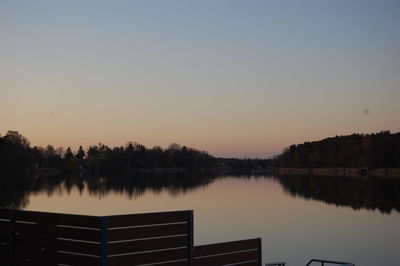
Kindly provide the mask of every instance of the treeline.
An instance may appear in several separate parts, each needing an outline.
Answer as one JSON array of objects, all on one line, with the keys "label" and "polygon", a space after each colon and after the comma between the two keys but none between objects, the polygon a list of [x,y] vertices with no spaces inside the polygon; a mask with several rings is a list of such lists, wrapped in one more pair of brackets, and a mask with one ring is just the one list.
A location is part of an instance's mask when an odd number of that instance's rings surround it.
[{"label": "treeline", "polygon": [[170,145],[165,150],[158,146],[148,149],[143,145],[137,143],[131,142],[124,146],[116,147],[109,147],[103,144],[91,146],[85,151],[81,145],[75,153],[69,147],[65,150],[62,148],[55,148],[49,144],[46,148],[36,146],[31,148],[28,139],[15,131],[9,131],[4,137],[0,137],[0,173],[13,174],[23,173],[35,171],[35,169],[50,167],[59,169],[65,172],[81,170],[89,171],[93,173],[105,173],[119,171],[128,171],[129,169],[148,168],[188,168],[213,167],[218,165],[216,158],[210,155],[206,151],[201,151],[174,143]]},{"label": "treeline", "polygon": [[292,145],[284,150],[285,151],[274,159],[274,166],[281,167],[307,168],[324,167],[366,167],[370,169],[381,168],[395,168],[400,167],[400,133],[393,134],[388,131],[384,131],[374,134],[355,134],[344,136],[338,136],[317,141],[296,145]]},{"label": "treeline", "polygon": [[194,169],[202,167],[207,168],[216,166],[216,159],[205,151],[201,151],[174,143],[174,144],[169,145],[165,150],[158,146],[148,149],[144,145],[130,142],[125,146],[110,148],[106,145],[100,144],[96,146],[90,146],[85,155],[81,146],[78,151],[84,159],[85,164],[93,172],[113,172],[123,170],[149,168],[179,168]]},{"label": "treeline", "polygon": [[128,173],[136,170],[151,169],[191,169],[195,170],[203,168],[232,169],[259,169],[264,167],[269,163],[270,165],[270,160],[253,159],[229,159],[217,158],[210,155],[206,151],[201,151],[174,143],[164,149],[158,146],[149,149],[142,145],[134,142],[130,142],[124,146],[114,147],[109,147],[103,144],[94,145],[85,150],[81,145],[75,153],[69,148],[55,148],[50,145],[44,147],[31,147],[28,139],[20,134],[16,131],[8,131],[6,135],[0,138],[0,175],[10,175],[31,173],[39,171],[40,169],[55,168],[63,172],[83,172],[91,174],[103,174]]}]

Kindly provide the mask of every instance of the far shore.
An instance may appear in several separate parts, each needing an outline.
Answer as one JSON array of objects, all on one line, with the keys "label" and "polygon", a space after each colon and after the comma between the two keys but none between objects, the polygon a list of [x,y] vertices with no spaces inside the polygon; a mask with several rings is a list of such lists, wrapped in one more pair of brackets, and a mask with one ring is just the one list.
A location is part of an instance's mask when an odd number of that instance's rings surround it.
[{"label": "far shore", "polygon": [[365,177],[369,176],[374,177],[393,177],[400,178],[400,168],[381,168],[377,169],[359,168],[343,168],[339,167],[331,168],[294,168],[276,167],[273,172],[280,175],[307,175],[330,176],[338,176],[361,177]]}]

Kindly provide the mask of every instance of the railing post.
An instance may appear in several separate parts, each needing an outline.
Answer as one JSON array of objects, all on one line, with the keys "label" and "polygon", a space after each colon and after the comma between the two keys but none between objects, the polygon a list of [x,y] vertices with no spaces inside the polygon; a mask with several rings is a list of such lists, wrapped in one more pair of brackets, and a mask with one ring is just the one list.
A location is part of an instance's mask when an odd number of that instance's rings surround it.
[{"label": "railing post", "polygon": [[193,215],[193,211],[188,211],[188,266],[194,266],[194,226]]},{"label": "railing post", "polygon": [[10,223],[11,227],[10,234],[10,241],[9,246],[10,244],[9,251],[9,264],[10,266],[14,266],[15,264],[15,256],[16,258],[15,249],[15,236],[16,218],[16,210],[10,210]]},{"label": "railing post", "polygon": [[101,225],[100,229],[101,239],[100,260],[100,265],[103,266],[108,266],[108,217],[106,216],[103,217],[101,217]]}]

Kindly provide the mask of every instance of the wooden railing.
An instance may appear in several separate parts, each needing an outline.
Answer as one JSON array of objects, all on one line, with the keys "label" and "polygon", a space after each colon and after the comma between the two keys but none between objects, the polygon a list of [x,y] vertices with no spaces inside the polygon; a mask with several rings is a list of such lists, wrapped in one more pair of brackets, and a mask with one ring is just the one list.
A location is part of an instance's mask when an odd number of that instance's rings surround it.
[{"label": "wooden railing", "polygon": [[133,262],[137,265],[143,264],[164,263],[161,265],[189,265],[189,260],[192,256],[190,247],[193,247],[193,220],[192,211],[182,211],[178,212],[174,212],[143,214],[112,216],[107,218],[107,244],[108,266],[129,265]]},{"label": "wooden railing", "polygon": [[60,264],[71,265],[78,264],[95,265],[99,263],[100,259],[100,233],[101,217],[47,213],[42,213],[27,211],[15,211],[14,245],[15,265],[53,265]]},{"label": "wooden railing", "polygon": [[193,211],[183,211],[141,214],[108,216],[100,217],[96,216],[72,215],[53,213],[0,209],[0,265],[11,266],[55,265],[64,266],[129,266],[134,265],[187,266],[220,266],[229,264],[246,265],[261,265],[261,239],[253,239],[193,247]]},{"label": "wooden railing", "polygon": [[13,247],[12,249],[13,243],[13,224],[11,221],[13,220],[13,216],[14,212],[8,210],[4,210],[0,209],[0,265],[11,265]]},{"label": "wooden railing", "polygon": [[213,266],[232,265],[230,264],[245,266],[258,266],[262,264],[261,257],[261,238],[253,239],[221,243],[198,246],[195,247],[194,254],[194,266]]}]

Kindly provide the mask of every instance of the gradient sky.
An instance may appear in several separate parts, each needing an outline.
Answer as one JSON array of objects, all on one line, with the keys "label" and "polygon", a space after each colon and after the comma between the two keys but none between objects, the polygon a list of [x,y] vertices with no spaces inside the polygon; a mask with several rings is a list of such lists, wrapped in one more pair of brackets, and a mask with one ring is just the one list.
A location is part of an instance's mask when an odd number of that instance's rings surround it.
[{"label": "gradient sky", "polygon": [[245,1],[230,0],[190,1],[52,1],[0,1],[0,134],[5,134],[7,130],[17,130],[29,139],[32,145],[85,146],[101,142],[110,146],[123,145],[129,141],[136,141],[150,147],[157,145],[164,147],[173,142],[205,150],[216,156],[253,157],[264,157],[278,153],[291,144],[344,134],[377,132],[383,130],[400,131],[400,1],[365,0]]}]

